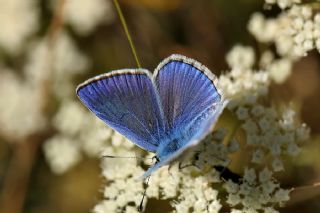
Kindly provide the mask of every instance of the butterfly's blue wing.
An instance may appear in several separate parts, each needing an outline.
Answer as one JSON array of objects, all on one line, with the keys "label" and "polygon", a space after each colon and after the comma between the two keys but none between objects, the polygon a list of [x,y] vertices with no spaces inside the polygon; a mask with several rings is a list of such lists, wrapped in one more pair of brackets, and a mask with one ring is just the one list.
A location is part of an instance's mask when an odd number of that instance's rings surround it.
[{"label": "butterfly's blue wing", "polygon": [[167,164],[180,156],[184,151],[200,142],[212,129],[222,111],[227,103],[224,99],[222,93],[217,86],[217,81],[214,76],[207,68],[196,61],[180,55],[172,55],[163,61],[158,67],[154,75],[156,85],[158,89],[166,123],[165,125],[168,135],[165,139],[161,141],[157,150],[157,156],[161,161],[152,167],[142,176],[145,178],[162,166]]},{"label": "butterfly's blue wing", "polygon": [[104,121],[104,122],[142,148],[151,152],[155,152],[158,146],[159,140],[163,134],[164,130],[164,120],[163,115],[159,101],[159,97],[158,92],[155,88],[152,78],[147,70],[139,69],[137,70],[126,70],[114,71],[110,73],[104,74],[88,80],[82,84],[79,85],[77,89],[77,94],[81,101],[98,117]]},{"label": "butterfly's blue wing", "polygon": [[163,61],[157,68],[154,76],[157,87],[158,88],[163,110],[166,120],[166,128],[170,130],[183,127],[190,123],[206,109],[210,106],[221,101],[221,95],[216,87],[216,81],[215,77],[207,68],[196,61],[180,55],[172,55]]}]

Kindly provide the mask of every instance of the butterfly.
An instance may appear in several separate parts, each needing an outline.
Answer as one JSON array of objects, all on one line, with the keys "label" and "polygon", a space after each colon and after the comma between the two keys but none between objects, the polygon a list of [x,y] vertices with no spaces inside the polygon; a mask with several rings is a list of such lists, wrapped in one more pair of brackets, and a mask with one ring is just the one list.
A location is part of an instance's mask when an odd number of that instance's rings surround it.
[{"label": "butterfly", "polygon": [[217,78],[210,72],[208,68],[195,60],[178,54],[173,54],[161,62],[156,69],[153,75],[147,69],[122,69],[96,76],[84,82],[77,87],[76,92],[82,103],[98,117],[109,126],[130,140],[135,144],[143,149],[156,154],[156,163],[146,171],[142,178],[148,177],[159,168],[176,160],[187,150],[196,145],[211,131],[219,116],[222,112],[228,101],[224,98],[221,90],[218,86]]}]

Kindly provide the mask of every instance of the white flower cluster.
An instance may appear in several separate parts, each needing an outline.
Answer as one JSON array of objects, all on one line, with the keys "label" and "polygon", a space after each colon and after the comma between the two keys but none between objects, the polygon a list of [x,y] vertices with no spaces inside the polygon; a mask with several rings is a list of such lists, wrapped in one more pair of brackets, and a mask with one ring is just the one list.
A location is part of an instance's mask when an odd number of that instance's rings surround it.
[{"label": "white flower cluster", "polygon": [[[279,184],[272,177],[272,172],[266,168],[259,172],[258,178],[255,170],[246,168],[244,173],[243,180],[242,184],[237,184],[229,181],[224,184],[224,187],[228,193],[227,203],[233,206],[237,206],[231,212],[258,212],[262,210],[265,212],[271,212],[275,213],[279,212],[273,207],[273,203],[277,203],[281,204],[289,200],[289,196],[290,190],[285,190],[281,188]],[[239,206],[243,206],[240,211]]]},{"label": "white flower cluster", "polygon": [[[170,203],[177,213],[190,211],[195,212],[219,212],[222,206],[218,197],[218,191],[213,188],[212,184],[221,182],[219,173],[212,167],[216,165],[227,165],[227,155],[237,150],[237,143],[234,142],[227,146],[222,143],[226,133],[221,129],[212,135],[208,136],[206,140],[197,148],[187,161],[183,162],[189,165],[182,165],[186,168],[179,168],[177,164],[171,165],[169,169],[166,167],[161,168],[151,176],[146,195],[148,199],[157,199],[168,200],[175,199]],[[143,174],[142,161],[138,165],[135,161],[128,159],[110,159],[106,158],[103,162],[102,167],[104,177],[112,183],[106,186],[104,192],[105,200],[95,206],[93,211],[97,213],[110,212],[120,212],[125,210],[131,203],[135,208],[130,211],[136,211],[140,203],[144,188],[141,181],[135,180]],[[128,149],[122,146],[114,146],[106,148],[105,153],[121,156],[132,156],[132,147]],[[150,164],[151,160],[147,160],[146,164]],[[144,207],[147,201],[145,200]]]},{"label": "white flower cluster", "polygon": [[320,14],[313,15],[312,7],[305,5],[302,6],[294,5],[287,10],[285,10],[276,18],[267,19],[260,13],[253,14],[249,22],[248,27],[249,31],[253,34],[258,41],[265,43],[275,43],[277,51],[282,57],[288,57],[294,60],[307,55],[308,52],[316,48],[320,51]]},{"label": "white flower cluster", "polygon": [[268,91],[269,81],[269,77],[268,72],[264,71],[253,71],[252,68],[255,60],[255,56],[254,52],[252,48],[239,45],[237,45],[229,52],[226,58],[229,65],[232,69],[231,72],[221,76],[219,80],[219,84],[223,89],[224,93],[231,101],[228,107],[232,108],[237,105],[247,103],[255,103],[258,96],[265,95]]},{"label": "white flower cluster", "polygon": [[[95,206],[93,210],[94,213],[119,212],[138,213],[138,207],[140,203],[142,196],[144,190],[142,181],[137,181],[132,178],[126,178],[122,179],[118,179],[113,181],[105,190],[104,194],[106,199]],[[142,170],[140,170],[132,175],[142,172]],[[130,190],[127,188],[130,187]]]},{"label": "white flower cluster", "polygon": [[[7,137],[9,141],[27,141],[22,139],[31,134],[40,133],[46,127],[50,128],[49,119],[44,109],[53,103],[56,99],[62,99],[67,102],[73,100],[75,87],[74,82],[74,77],[88,69],[90,64],[88,59],[79,50],[73,40],[63,28],[63,26],[55,26],[55,36],[50,35],[51,31],[42,38],[38,38],[34,35],[38,29],[41,20],[39,18],[41,11],[40,2],[36,0],[12,0],[8,1],[0,0],[0,47],[2,56],[9,56],[14,68],[8,66],[7,61],[2,62],[2,59],[6,60],[6,57],[0,57],[0,94],[1,98],[0,103],[0,135]],[[98,24],[104,21],[112,21],[113,14],[111,8],[110,2],[102,0],[72,0],[66,1],[62,9],[65,13],[62,25],[66,22],[72,25],[78,34],[87,34],[92,32]],[[88,144],[86,149],[97,149]],[[53,19],[56,16],[52,14]],[[65,142],[61,143],[65,146]]]},{"label": "white flower cluster", "polygon": [[[114,14],[111,2],[110,0],[67,0],[66,3],[64,13],[64,21],[72,26],[77,33],[81,35],[87,35],[90,33],[102,22],[109,23],[114,20]],[[56,0],[50,0],[54,3],[59,2]]]},{"label": "white flower cluster", "polygon": [[[41,130],[47,125],[47,121],[44,115],[43,109],[46,99],[44,92],[45,88],[48,84],[52,86],[53,93],[58,97],[65,98],[74,96],[74,85],[71,80],[75,75],[84,71],[89,65],[87,58],[78,52],[71,39],[65,33],[61,33],[57,38],[56,44],[53,49],[50,49],[47,39],[34,43],[30,48],[26,63],[23,67],[24,78],[15,74],[14,71],[8,68],[1,68],[0,71],[0,93],[1,97],[0,104],[0,121],[2,134],[11,136],[17,140]],[[52,66],[49,65],[51,60]],[[21,105],[23,102],[23,108]]]},{"label": "white flower cluster", "polygon": [[38,1],[34,0],[12,0],[8,1],[4,0],[0,0],[0,36],[0,48],[2,48],[9,53],[14,54],[18,54],[21,50],[24,44],[25,40],[37,30],[39,25],[38,16]]},{"label": "white flower cluster", "polygon": [[236,68],[244,70],[247,69],[251,68],[254,65],[255,61],[255,55],[254,51],[251,47],[239,45],[235,45],[229,53],[227,54],[226,59],[226,60],[228,64],[231,68]]},{"label": "white flower cluster", "polygon": [[59,110],[53,119],[53,124],[58,133],[46,141],[43,146],[45,155],[50,166],[55,173],[62,174],[78,163],[81,158],[81,152],[84,151],[87,155],[96,157],[100,156],[103,148],[107,143],[113,134],[112,130],[106,127],[104,123],[91,115],[85,108],[78,103],[70,101],[64,101]]},{"label": "white flower cluster", "polygon": [[[104,144],[99,146],[101,149],[98,156],[102,156],[102,164],[101,162],[102,171],[102,175],[111,183],[107,185],[104,190],[104,200],[99,203],[94,207],[93,212],[97,213],[114,212],[137,212],[143,195],[144,189],[143,181],[136,179],[142,175],[144,171],[141,166],[142,160],[139,164],[135,158],[136,156],[132,153],[138,153],[138,157],[142,155],[141,150],[136,148],[136,146],[118,133],[112,131],[108,138],[104,137]],[[93,140],[98,140],[96,135],[95,138],[91,139],[90,143],[97,143]],[[115,158],[103,157],[104,156],[115,156]],[[145,207],[147,200],[147,196],[143,206]],[[101,131],[105,131],[105,128],[101,128]]]},{"label": "white flower cluster", "polygon": [[[270,206],[278,205],[289,199],[289,190],[281,189],[279,184],[275,179],[271,178],[273,172],[277,172],[285,170],[281,158],[286,155],[295,156],[300,152],[299,143],[308,139],[309,135],[309,130],[305,124],[299,122],[295,112],[292,108],[288,107],[282,110],[270,105],[265,102],[260,102],[259,97],[267,94],[269,84],[268,77],[273,70],[266,66],[270,70],[254,72],[251,67],[253,63],[247,61],[253,61],[254,56],[248,47],[237,47],[232,49],[226,58],[233,71],[225,75],[220,77],[220,84],[231,100],[231,104],[228,107],[235,115],[245,135],[245,145],[249,151],[247,151],[246,156],[251,155],[251,161],[246,165],[253,168],[245,170],[242,184],[236,183],[229,180],[225,186],[226,190],[229,194],[227,202],[232,206],[238,206],[231,212],[237,212],[241,205],[241,211],[256,212],[267,207],[269,212],[278,212]],[[260,65],[265,64],[274,57],[268,52],[261,58]],[[263,75],[267,77],[257,79],[265,79],[265,81],[256,81],[254,76]],[[254,170],[258,165],[265,168],[259,172]],[[233,59],[236,55],[243,60]],[[259,173],[259,180],[255,175]],[[235,76],[234,70],[238,70]],[[237,84],[236,88],[231,84]],[[263,90],[258,90],[262,86]],[[272,172],[267,168],[272,168]],[[278,59],[279,64],[281,59]],[[247,81],[250,81],[249,86]]]},{"label": "white flower cluster", "polygon": [[265,157],[271,154],[274,158],[271,165],[274,171],[279,171],[284,170],[280,157],[287,154],[287,155],[294,156],[300,152],[300,149],[296,143],[308,139],[309,131],[305,124],[300,124],[295,118],[295,112],[290,108],[285,109],[285,111],[281,113],[277,112],[273,107],[266,107],[260,104],[256,104],[252,106],[241,106],[237,108],[236,112],[238,119],[242,121],[242,128],[244,129],[246,136],[246,142],[248,147],[256,147],[252,157],[252,162],[260,164],[262,163],[267,165]]},{"label": "white flower cluster", "polygon": [[42,102],[42,98],[41,93],[36,91],[28,84],[27,84],[15,74],[13,70],[4,67],[0,67],[0,127],[1,125],[0,132],[1,134],[9,138],[13,141],[21,141],[20,139],[43,129],[46,125],[46,121],[41,111]]},{"label": "white flower cluster", "polygon": [[87,69],[89,65],[89,61],[83,54],[79,52],[72,39],[65,32],[61,32],[56,39],[54,47],[50,48],[49,42],[45,39],[37,41],[30,45],[28,53],[28,57],[27,62],[24,69],[26,74],[27,80],[35,87],[39,87],[42,82],[48,80],[52,85],[54,93],[57,97],[65,98],[74,96],[74,85],[72,82],[72,78],[76,75],[82,73]]},{"label": "white flower cluster", "polygon": [[283,9],[293,6],[295,4],[301,3],[301,0],[265,0],[266,3],[272,5],[272,4],[276,4],[282,9]]}]

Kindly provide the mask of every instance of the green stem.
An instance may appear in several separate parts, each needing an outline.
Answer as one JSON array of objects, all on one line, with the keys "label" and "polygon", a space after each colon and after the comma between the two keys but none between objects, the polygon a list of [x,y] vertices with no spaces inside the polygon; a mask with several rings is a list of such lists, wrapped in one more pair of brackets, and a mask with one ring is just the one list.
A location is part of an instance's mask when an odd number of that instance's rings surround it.
[{"label": "green stem", "polygon": [[235,136],[235,135],[237,132],[237,131],[241,126],[241,122],[238,120],[237,120],[232,128],[230,132],[225,139],[224,138],[223,144],[228,145]]},{"label": "green stem", "polygon": [[139,58],[137,54],[135,46],[132,40],[132,38],[128,29],[126,21],[123,15],[122,11],[118,2],[118,0],[113,0],[115,6],[121,22],[123,27],[125,31],[126,36],[129,42],[131,49],[132,52],[135,59],[136,63],[139,69],[141,66]]}]

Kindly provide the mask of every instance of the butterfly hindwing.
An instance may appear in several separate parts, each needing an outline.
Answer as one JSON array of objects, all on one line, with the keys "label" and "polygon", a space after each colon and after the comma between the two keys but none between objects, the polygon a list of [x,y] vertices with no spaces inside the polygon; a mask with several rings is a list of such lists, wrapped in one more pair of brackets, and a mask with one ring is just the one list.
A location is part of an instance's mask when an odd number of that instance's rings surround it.
[{"label": "butterfly hindwing", "polygon": [[139,146],[148,151],[155,152],[157,148],[160,138],[164,130],[164,122],[163,115],[159,101],[159,97],[154,85],[152,78],[147,70],[139,69],[135,70],[125,70],[115,71],[90,79],[77,87],[77,94],[82,102],[95,114],[107,124]]}]

